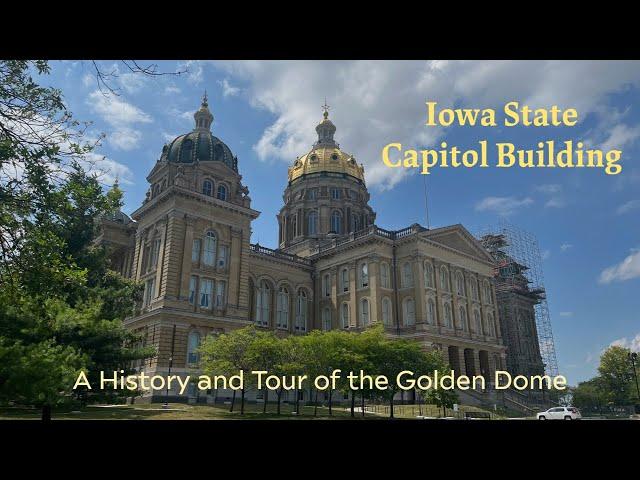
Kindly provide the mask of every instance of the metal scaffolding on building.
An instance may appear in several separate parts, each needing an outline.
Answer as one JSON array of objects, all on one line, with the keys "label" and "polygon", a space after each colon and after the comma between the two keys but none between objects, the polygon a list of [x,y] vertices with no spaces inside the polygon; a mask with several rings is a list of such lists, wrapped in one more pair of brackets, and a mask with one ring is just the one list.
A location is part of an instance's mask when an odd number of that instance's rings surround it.
[{"label": "metal scaffolding on building", "polygon": [[[495,275],[496,279],[496,295],[502,298],[504,308],[508,315],[516,310],[518,299],[527,298],[534,302],[535,322],[537,333],[540,355],[544,364],[545,373],[553,376],[558,375],[558,367],[550,316],[542,269],[542,259],[536,237],[532,234],[501,220],[497,225],[489,226],[482,229],[477,236],[486,248],[496,260],[497,264]],[[508,337],[512,335],[518,335],[522,333],[508,329],[502,334]]]}]

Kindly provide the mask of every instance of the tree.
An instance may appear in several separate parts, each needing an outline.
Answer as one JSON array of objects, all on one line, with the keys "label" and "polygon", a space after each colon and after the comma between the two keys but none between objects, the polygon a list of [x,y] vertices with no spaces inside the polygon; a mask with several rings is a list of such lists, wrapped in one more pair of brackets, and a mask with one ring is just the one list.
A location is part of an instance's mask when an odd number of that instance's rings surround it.
[{"label": "tree", "polygon": [[632,390],[634,378],[631,364],[629,360],[630,349],[619,346],[611,346],[602,353],[598,370],[600,378],[599,383],[605,391],[608,398],[615,405],[625,405],[631,403]]},{"label": "tree", "polygon": [[603,388],[602,382],[600,377],[594,377],[594,378],[584,382],[580,382],[577,386],[572,389],[572,405],[582,410],[601,412],[608,402],[607,396]]},{"label": "tree", "polygon": [[[277,337],[273,331],[256,331],[252,341],[249,345],[246,355],[247,359],[252,371],[267,371],[269,375],[278,375],[278,368],[282,361],[282,341]],[[264,395],[263,414],[266,414],[268,402],[268,398],[269,388],[264,388]]]},{"label": "tree", "polygon": [[[216,375],[237,375],[241,371],[250,371],[252,366],[252,358],[255,354],[250,351],[256,337],[257,331],[254,326],[249,326],[216,336],[208,336],[199,348],[201,356],[201,367],[204,373],[211,376]],[[241,392],[241,415],[244,415],[246,385],[244,383]],[[234,409],[236,391],[234,390],[230,412]]]}]

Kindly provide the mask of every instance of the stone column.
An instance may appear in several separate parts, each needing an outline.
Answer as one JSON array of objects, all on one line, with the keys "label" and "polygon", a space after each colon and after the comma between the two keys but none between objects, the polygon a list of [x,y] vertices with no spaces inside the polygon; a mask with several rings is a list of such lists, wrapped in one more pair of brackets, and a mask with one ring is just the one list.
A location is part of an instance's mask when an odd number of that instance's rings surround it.
[{"label": "stone column", "polygon": [[426,301],[424,279],[424,269],[422,257],[417,250],[412,257],[412,265],[414,281],[415,316],[416,324],[421,323],[426,323]]},{"label": "stone column", "polygon": [[368,258],[368,267],[369,285],[370,293],[369,298],[370,316],[369,320],[370,324],[377,323],[379,317],[378,313],[381,305],[381,297],[379,294],[379,263],[380,259],[378,255],[374,254]]},{"label": "stone column", "polygon": [[467,375],[466,366],[465,356],[464,354],[465,348],[460,346],[457,347],[458,351],[458,356],[460,375]]},{"label": "stone column", "polygon": [[478,349],[473,349],[473,359],[474,365],[475,375],[482,375],[482,371],[481,366],[479,353],[480,353]]},{"label": "stone column", "polygon": [[338,283],[339,276],[337,267],[333,267],[330,271],[331,287],[331,309],[330,307],[331,315],[331,328],[334,328],[334,325],[339,328],[339,320],[340,310],[337,299],[338,289],[339,288]]},{"label": "stone column", "polygon": [[[189,287],[191,274],[192,256],[194,233],[194,226],[195,220],[189,217],[185,216],[185,223],[186,227],[184,245],[184,252],[182,261],[180,285],[177,296],[178,300],[182,299],[183,297],[188,299],[189,293]],[[201,251],[203,248],[203,242],[201,242]]]},{"label": "stone column", "polygon": [[228,289],[228,301],[233,307],[237,307],[239,304],[239,296],[240,280],[239,276],[240,272],[240,265],[242,253],[242,231],[237,228],[231,227],[231,242],[228,255],[229,274],[227,287]]}]

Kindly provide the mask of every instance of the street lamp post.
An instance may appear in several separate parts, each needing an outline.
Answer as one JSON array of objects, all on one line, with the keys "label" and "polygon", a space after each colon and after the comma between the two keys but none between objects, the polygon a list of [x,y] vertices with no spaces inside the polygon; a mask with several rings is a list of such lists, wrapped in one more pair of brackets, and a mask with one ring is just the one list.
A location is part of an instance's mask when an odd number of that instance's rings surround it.
[{"label": "street lamp post", "polygon": [[636,352],[630,352],[629,354],[629,358],[632,364],[633,370],[636,386],[638,398],[638,403],[640,403],[640,388],[638,380],[638,377],[636,369],[636,362],[638,357],[638,353]]}]

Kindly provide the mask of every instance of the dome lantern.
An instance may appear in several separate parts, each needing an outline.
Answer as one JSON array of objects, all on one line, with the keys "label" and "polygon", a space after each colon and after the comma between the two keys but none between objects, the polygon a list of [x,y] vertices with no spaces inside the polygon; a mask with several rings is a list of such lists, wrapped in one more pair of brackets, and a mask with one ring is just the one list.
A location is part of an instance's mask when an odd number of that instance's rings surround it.
[{"label": "dome lantern", "polygon": [[316,130],[318,134],[318,140],[315,145],[318,146],[322,145],[333,146],[338,147],[334,139],[334,135],[336,131],[336,127],[328,118],[330,108],[327,104],[325,98],[325,104],[322,106],[323,110],[323,120],[317,125]]},{"label": "dome lantern", "polygon": [[210,130],[211,125],[214,118],[210,111],[208,107],[208,99],[206,89],[202,98],[202,102],[199,110],[195,112],[194,116],[195,122],[195,130]]}]

